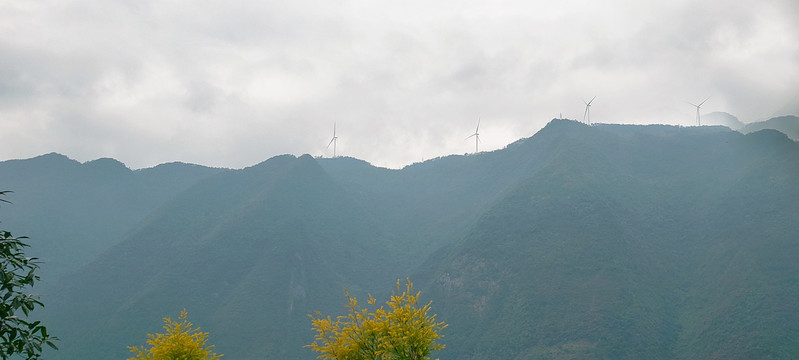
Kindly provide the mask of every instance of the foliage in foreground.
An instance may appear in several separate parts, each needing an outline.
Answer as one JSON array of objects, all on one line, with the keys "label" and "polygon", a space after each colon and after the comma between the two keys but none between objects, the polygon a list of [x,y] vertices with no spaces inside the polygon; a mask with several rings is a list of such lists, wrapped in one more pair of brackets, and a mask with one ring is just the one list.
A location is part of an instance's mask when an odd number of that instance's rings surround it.
[{"label": "foliage in foreground", "polygon": [[223,355],[218,355],[213,352],[213,345],[206,345],[208,338],[208,333],[201,332],[199,327],[195,327],[192,323],[187,320],[187,311],[183,309],[177,321],[173,321],[169,318],[164,318],[164,329],[167,334],[148,334],[147,344],[149,348],[145,346],[139,347],[132,346],[128,347],[136,356],[128,359],[131,360],[215,360],[220,359]]},{"label": "foliage in foreground", "polygon": [[[335,321],[329,316],[323,317],[318,311],[315,316],[311,316],[313,329],[317,332],[314,342],[306,346],[319,353],[318,358],[322,359],[345,360],[426,360],[432,351],[443,349],[444,345],[436,342],[441,336],[439,332],[448,325],[435,321],[436,314],[430,315],[431,301],[422,307],[418,307],[419,292],[413,294],[413,284],[408,279],[404,290],[400,295],[401,285],[398,279],[397,288],[387,303],[388,309],[380,307],[372,311],[365,307],[360,307],[356,298],[344,293],[348,300],[349,315],[337,317]],[[375,305],[375,299],[369,294],[368,305]]]},{"label": "foliage in foreground", "polygon": [[[40,277],[34,273],[39,267],[36,258],[26,257],[23,250],[30,245],[24,243],[25,236],[15,237],[8,231],[0,230],[0,280],[2,284],[0,288],[0,359],[6,359],[16,354],[21,355],[28,359],[38,359],[41,355],[43,345],[47,345],[53,349],[57,349],[53,341],[58,339],[49,335],[45,326],[41,325],[40,320],[31,322],[26,319],[35,308],[44,306],[37,295],[25,293],[23,289],[34,284]],[[8,192],[0,191],[0,197]],[[23,313],[25,317],[20,317],[19,310]],[[9,202],[1,198],[0,202]]]}]

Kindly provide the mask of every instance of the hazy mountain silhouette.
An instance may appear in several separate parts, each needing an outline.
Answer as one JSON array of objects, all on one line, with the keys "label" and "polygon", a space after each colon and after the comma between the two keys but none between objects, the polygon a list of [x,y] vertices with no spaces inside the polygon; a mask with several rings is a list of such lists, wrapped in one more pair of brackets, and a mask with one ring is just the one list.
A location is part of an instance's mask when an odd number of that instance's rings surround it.
[{"label": "hazy mountain silhouette", "polygon": [[776,117],[764,121],[745,124],[747,125],[739,130],[744,133],[749,133],[765,129],[773,129],[782,132],[795,141],[799,141],[799,117],[791,115]]},{"label": "hazy mountain silhouette", "polygon": [[161,205],[200,179],[222,171],[195,165],[176,163],[160,165],[154,168],[133,171],[114,159],[99,159],[82,164],[63,155],[52,153],[25,160],[11,160],[0,162],[0,189],[14,191],[7,196],[14,204],[0,208],[0,219],[13,227],[14,234],[25,234],[31,238],[29,254],[33,254],[47,264],[40,271],[43,281],[40,285],[40,291],[45,290],[62,276],[89,262],[105,250],[119,241],[126,232]]},{"label": "hazy mountain silhouette", "polygon": [[[85,228],[82,236],[68,241],[110,244],[89,263],[61,281],[46,299],[46,320],[62,340],[61,351],[46,353],[50,359],[118,359],[127,355],[126,345],[142,344],[148,332],[160,331],[161,316],[175,316],[185,306],[194,322],[210,333],[217,351],[232,359],[291,359],[316,357],[303,346],[314,339],[306,315],[316,310],[335,315],[343,313],[343,290],[385,298],[396,280],[410,275],[441,320],[448,322],[440,359],[711,359],[790,358],[799,356],[799,338],[794,337],[799,299],[799,227],[799,145],[774,129],[745,135],[721,126],[683,127],[670,126],[588,125],[566,120],[554,120],[535,135],[493,152],[439,158],[392,171],[352,158],[319,159],[283,155],[243,170],[218,170],[175,164],[132,172],[111,159],[81,164],[56,155],[0,164],[1,177],[14,171],[17,183],[45,181],[39,188],[78,186],[79,180],[57,185],[80,167],[95,180],[81,180],[87,194],[109,193],[113,202],[89,197],[83,206],[112,225],[102,225],[81,216],[68,217],[70,229]],[[56,235],[55,208],[50,205],[46,218],[27,211],[17,217],[43,229],[41,237]],[[148,200],[122,222],[121,204],[160,188],[159,202]],[[44,179],[31,164],[52,160]],[[43,195],[31,206],[46,206],[48,196]],[[124,229],[103,236],[102,226]],[[150,187],[161,183],[173,184],[168,188]]]},{"label": "hazy mountain silhouette", "polygon": [[734,130],[738,130],[744,127],[746,125],[733,115],[725,112],[713,112],[706,114],[702,115],[701,119],[703,125],[719,125],[728,127]]}]

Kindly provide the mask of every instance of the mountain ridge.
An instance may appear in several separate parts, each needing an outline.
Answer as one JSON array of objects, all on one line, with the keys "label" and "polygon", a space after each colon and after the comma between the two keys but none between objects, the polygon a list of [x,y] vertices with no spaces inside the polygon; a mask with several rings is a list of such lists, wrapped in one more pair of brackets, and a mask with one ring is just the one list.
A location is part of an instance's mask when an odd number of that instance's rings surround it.
[{"label": "mountain ridge", "polygon": [[[194,323],[209,332],[218,352],[237,359],[275,358],[280,359],[312,358],[310,350],[301,347],[314,339],[306,313],[341,314],[344,289],[360,298],[369,292],[382,299],[397,278],[411,277],[441,319],[448,322],[441,359],[520,359],[623,358],[701,359],[799,356],[799,344],[789,336],[794,317],[789,304],[799,302],[794,257],[798,255],[795,230],[786,225],[797,222],[799,145],[780,132],[767,130],[744,134],[720,126],[688,127],[661,125],[589,125],[567,120],[553,120],[537,133],[495,151],[437,158],[396,170],[379,168],[353,158],[315,159],[309,156],[280,155],[241,170],[213,169],[184,164],[124,171],[116,161],[102,160],[89,165],[95,185],[74,193],[88,200],[81,208],[96,208],[97,214],[116,213],[115,207],[143,189],[152,197],[114,238],[86,231],[107,247],[47,290],[45,320],[63,340],[60,351],[47,354],[49,359],[125,357],[125,346],[143,343],[146,333],[160,329],[160,318],[187,308]],[[63,156],[61,169],[79,169],[83,165]],[[43,188],[27,187],[14,202],[25,203],[31,190]],[[35,203],[42,206],[53,191],[48,189]],[[8,164],[0,161],[0,184],[4,178]],[[98,225],[78,219],[81,227],[94,228]],[[60,159],[52,154],[36,161]],[[113,195],[111,202],[96,194]],[[39,179],[69,179],[71,175]]]},{"label": "mountain ridge", "polygon": [[1,210],[4,221],[15,224],[18,231],[34,239],[31,243],[31,252],[48,265],[41,270],[45,290],[62,276],[66,276],[104,251],[136,224],[164,202],[196,181],[221,170],[189,165],[176,165],[150,170],[131,170],[117,160],[103,159],[82,163],[57,153],[50,153],[25,160],[10,160],[0,162],[0,185],[5,189],[14,190],[8,197],[15,205]]}]

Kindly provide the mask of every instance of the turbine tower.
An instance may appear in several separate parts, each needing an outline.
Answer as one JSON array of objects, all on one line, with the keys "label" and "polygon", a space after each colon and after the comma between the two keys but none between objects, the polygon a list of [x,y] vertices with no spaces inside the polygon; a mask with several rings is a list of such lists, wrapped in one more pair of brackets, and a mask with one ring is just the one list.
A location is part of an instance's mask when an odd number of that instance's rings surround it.
[{"label": "turbine tower", "polygon": [[690,103],[689,104],[695,107],[696,107],[696,115],[697,125],[700,126],[701,126],[700,112],[700,107],[710,98],[708,97],[697,105]]},{"label": "turbine tower", "polygon": [[334,121],[334,127],[333,136],[327,147],[329,150],[330,145],[332,144],[334,148],[333,151],[333,158],[337,157],[336,156],[336,146],[338,136],[337,138],[336,134],[336,125]]},{"label": "turbine tower", "polygon": [[479,137],[479,131],[480,119],[478,116],[478,123],[476,128],[475,133],[474,133],[466,138],[465,140],[467,140],[472,137],[475,137],[475,154],[478,153],[478,143],[480,142]]},{"label": "turbine tower", "polygon": [[586,122],[587,119],[587,124],[591,125],[590,118],[590,108],[591,104],[594,100],[596,97],[595,95],[590,101],[586,102],[583,100],[586,106],[585,110],[584,117],[583,121]]}]

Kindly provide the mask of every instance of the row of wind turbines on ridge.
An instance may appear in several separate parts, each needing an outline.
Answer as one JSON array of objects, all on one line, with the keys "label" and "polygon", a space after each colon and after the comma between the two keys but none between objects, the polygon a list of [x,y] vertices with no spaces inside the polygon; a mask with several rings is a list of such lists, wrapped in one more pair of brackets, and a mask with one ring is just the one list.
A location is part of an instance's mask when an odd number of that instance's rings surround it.
[{"label": "row of wind turbines on ridge", "polygon": [[[590,109],[592,102],[596,99],[595,95],[591,100],[587,102],[584,99],[583,101],[585,105],[585,110],[583,120],[587,124],[591,125],[590,116]],[[686,102],[696,108],[696,117],[697,125],[701,127],[700,107],[711,97],[708,97],[697,105],[689,102]]]},{"label": "row of wind turbines on ridge", "polygon": [[[583,122],[591,126],[590,113],[590,109],[591,105],[596,98],[596,95],[589,101],[583,100],[585,107]],[[464,139],[467,140],[473,137],[475,138],[475,153],[479,153],[479,143],[481,142],[479,136],[479,129],[481,118],[478,116],[478,122],[474,133]],[[338,138],[336,134],[336,125],[334,121],[333,135],[327,146],[328,150],[332,144],[333,146],[333,158],[336,158],[336,147]],[[697,125],[701,127],[700,107],[711,97],[708,97],[697,105],[689,102],[686,102],[696,108],[696,117]]]},{"label": "row of wind turbines on ridge", "polygon": [[[479,153],[479,131],[480,119],[478,116],[478,121],[476,129],[474,133],[466,138],[467,139],[472,138],[470,137],[475,137],[475,153]],[[333,145],[333,158],[337,157],[336,156],[336,152],[337,140],[338,138],[336,134],[336,123],[334,122],[333,136],[327,146],[328,150],[330,147],[330,145]]]}]

